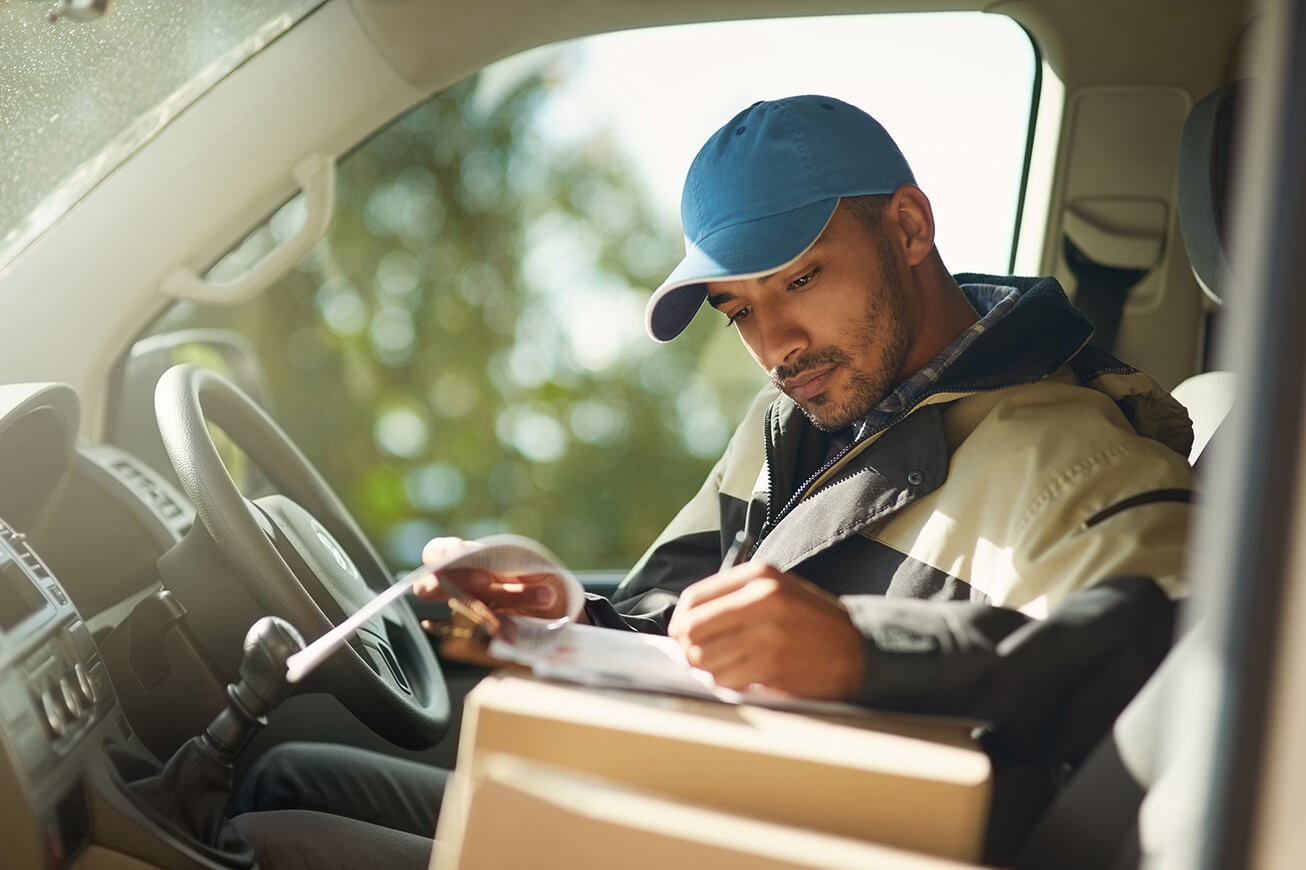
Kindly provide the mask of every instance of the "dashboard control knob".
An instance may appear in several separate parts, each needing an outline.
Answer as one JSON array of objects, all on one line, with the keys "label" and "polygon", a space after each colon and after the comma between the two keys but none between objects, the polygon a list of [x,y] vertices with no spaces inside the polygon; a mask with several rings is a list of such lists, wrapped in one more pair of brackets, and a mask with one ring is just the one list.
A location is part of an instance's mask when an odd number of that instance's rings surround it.
[{"label": "dashboard control knob", "polygon": [[98,699],[94,684],[85,668],[81,663],[74,664],[74,674],[81,699],[87,706],[94,707]]},{"label": "dashboard control knob", "polygon": [[79,695],[79,691],[72,677],[66,675],[60,679],[59,686],[64,708],[73,721],[81,718],[83,711],[82,701]]},{"label": "dashboard control knob", "polygon": [[62,707],[56,700],[51,689],[46,689],[41,696],[41,702],[48,732],[55,738],[63,737],[66,732],[67,726]]}]

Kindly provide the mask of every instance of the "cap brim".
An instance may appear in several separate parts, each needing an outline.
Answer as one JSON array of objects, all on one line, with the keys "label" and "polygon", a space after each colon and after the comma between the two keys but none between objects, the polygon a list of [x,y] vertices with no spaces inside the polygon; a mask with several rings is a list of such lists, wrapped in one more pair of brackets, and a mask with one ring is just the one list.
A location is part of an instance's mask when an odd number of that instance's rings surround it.
[{"label": "cap brim", "polygon": [[840,198],[824,199],[786,212],[725,227],[694,244],[687,243],[687,252],[681,262],[650,298],[646,310],[646,330],[655,341],[667,342],[679,335],[689,324],[707,296],[705,281],[743,280],[765,276],[783,268],[806,252],[820,236],[833,214]]}]

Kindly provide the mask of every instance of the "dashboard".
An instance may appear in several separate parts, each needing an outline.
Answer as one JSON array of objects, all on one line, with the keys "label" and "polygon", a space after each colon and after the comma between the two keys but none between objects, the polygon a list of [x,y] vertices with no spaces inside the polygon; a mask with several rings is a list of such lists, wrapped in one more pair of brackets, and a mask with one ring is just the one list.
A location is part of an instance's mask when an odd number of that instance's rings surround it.
[{"label": "dashboard", "polygon": [[28,832],[9,830],[8,842],[35,860],[25,866],[59,867],[89,844],[91,829],[89,802],[85,788],[83,747],[98,725],[113,717],[117,706],[111,682],[88,629],[61,586],[26,541],[26,536],[0,521],[0,727],[8,762],[0,783],[7,804],[22,803],[20,810],[6,814],[7,820],[25,820]]},{"label": "dashboard", "polygon": [[0,766],[0,792],[8,854],[13,866],[60,867],[83,851],[91,839],[91,809],[86,784],[88,750],[97,744],[95,736],[120,715],[111,681],[88,627],[64,587],[19,528],[38,522],[73,458],[78,406],[72,391],[59,385],[0,386],[0,526],[0,733],[4,751]]},{"label": "dashboard", "polygon": [[[179,837],[137,800],[127,782],[151,772],[211,709],[202,709],[193,721],[172,722],[172,734],[150,734],[150,722],[173,717],[149,715],[148,681],[140,674],[167,668],[177,656],[171,623],[155,634],[123,631],[138,613],[156,614],[170,603],[159,583],[156,562],[192,524],[193,512],[168,481],[121,450],[106,446],[86,448],[76,445],[79,405],[71,388],[56,384],[0,385],[0,841],[5,842],[3,866],[19,868],[109,867],[126,855],[150,866],[222,867]],[[181,669],[177,681],[193,684],[199,678]]]}]

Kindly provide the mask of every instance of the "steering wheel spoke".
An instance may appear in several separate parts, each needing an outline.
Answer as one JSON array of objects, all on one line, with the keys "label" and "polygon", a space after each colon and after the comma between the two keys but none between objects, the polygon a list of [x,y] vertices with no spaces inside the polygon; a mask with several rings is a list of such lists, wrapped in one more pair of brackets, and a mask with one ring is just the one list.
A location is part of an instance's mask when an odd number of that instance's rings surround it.
[{"label": "steering wheel spoke", "polygon": [[413,691],[405,676],[394,648],[386,641],[370,633],[360,632],[360,645],[363,649],[362,654],[378,676],[390,683],[396,690],[412,696]]}]

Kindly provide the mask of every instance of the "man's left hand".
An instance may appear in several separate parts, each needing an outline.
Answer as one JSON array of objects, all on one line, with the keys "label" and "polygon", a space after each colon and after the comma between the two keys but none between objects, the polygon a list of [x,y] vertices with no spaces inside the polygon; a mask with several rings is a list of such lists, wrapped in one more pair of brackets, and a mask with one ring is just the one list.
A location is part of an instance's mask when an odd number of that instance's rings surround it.
[{"label": "man's left hand", "polygon": [[690,663],[711,673],[719,686],[742,691],[757,685],[801,697],[839,699],[850,697],[860,685],[866,665],[862,636],[836,598],[795,574],[785,573],[770,565],[750,562],[731,568],[688,587],[681,595],[667,632],[682,645]]}]

